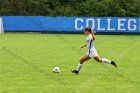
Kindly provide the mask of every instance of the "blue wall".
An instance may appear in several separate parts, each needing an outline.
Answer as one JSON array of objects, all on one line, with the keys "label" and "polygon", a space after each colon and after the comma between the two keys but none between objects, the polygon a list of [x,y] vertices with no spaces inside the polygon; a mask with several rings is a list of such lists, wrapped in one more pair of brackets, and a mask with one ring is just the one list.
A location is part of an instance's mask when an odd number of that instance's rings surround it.
[{"label": "blue wall", "polygon": [[0,16],[2,19],[3,17],[4,30],[7,31],[55,31],[62,32],[60,31],[73,32],[82,32],[84,27],[89,26],[96,30],[98,32],[129,32],[140,33],[140,18],[136,17],[137,18],[129,17],[65,17],[57,16],[59,17],[41,16]]}]

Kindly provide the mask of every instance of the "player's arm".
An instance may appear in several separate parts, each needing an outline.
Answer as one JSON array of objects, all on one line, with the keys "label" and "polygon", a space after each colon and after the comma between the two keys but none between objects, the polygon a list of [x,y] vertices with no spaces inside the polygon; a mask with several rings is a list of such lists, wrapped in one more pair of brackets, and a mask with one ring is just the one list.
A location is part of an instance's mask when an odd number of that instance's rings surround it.
[{"label": "player's arm", "polygon": [[93,30],[91,33],[92,35],[92,39],[95,40],[95,36],[94,36],[96,32],[96,31]]},{"label": "player's arm", "polygon": [[84,45],[82,45],[81,48],[83,48],[87,46],[86,44]]}]

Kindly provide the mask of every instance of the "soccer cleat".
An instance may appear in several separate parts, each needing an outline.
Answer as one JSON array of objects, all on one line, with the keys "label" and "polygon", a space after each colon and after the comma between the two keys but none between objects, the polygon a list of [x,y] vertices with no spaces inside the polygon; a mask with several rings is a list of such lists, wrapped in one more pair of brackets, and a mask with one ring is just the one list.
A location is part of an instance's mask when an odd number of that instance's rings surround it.
[{"label": "soccer cleat", "polygon": [[72,73],[78,74],[80,72],[76,70],[71,70]]},{"label": "soccer cleat", "polygon": [[113,61],[111,61],[111,64],[115,66],[117,69],[117,64]]}]

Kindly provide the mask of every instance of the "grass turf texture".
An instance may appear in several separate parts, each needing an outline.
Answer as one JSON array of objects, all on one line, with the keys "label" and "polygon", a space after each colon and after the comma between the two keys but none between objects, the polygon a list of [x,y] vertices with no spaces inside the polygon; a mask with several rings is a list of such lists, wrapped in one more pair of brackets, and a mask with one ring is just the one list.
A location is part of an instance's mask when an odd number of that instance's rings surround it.
[{"label": "grass turf texture", "polygon": [[[84,64],[84,66],[80,73],[77,75],[71,73],[70,70],[76,68],[79,62],[79,58],[87,52],[86,48],[81,50],[79,46],[85,43],[85,35],[78,35],[64,34],[66,35],[58,34],[7,34],[3,35],[0,35],[0,93],[113,93],[140,93],[140,73],[139,75],[140,67],[140,47],[139,49],[140,43],[140,36],[114,35],[97,35],[96,38],[95,46],[98,50],[98,54],[109,59],[112,59],[116,61],[118,65],[118,70],[112,66],[108,64],[104,64],[98,63],[93,60],[90,60]],[[61,73],[57,74],[52,73],[52,69],[56,66],[61,67]]]}]

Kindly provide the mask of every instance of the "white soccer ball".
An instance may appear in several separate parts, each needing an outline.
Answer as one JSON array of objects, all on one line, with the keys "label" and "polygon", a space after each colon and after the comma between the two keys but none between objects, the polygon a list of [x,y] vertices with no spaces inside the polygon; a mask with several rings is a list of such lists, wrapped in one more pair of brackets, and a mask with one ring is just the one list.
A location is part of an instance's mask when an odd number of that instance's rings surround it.
[{"label": "white soccer ball", "polygon": [[54,73],[60,73],[60,68],[58,67],[54,67],[53,70]]}]

